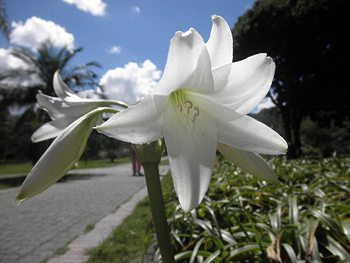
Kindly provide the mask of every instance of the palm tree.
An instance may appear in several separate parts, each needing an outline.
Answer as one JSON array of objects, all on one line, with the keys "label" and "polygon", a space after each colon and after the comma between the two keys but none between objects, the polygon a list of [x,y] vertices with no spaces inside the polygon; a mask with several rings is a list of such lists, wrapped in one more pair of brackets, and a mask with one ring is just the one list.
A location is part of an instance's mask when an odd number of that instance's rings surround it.
[{"label": "palm tree", "polygon": [[[0,139],[0,160],[4,158],[3,157],[6,151],[6,146],[7,146],[6,142],[8,141],[8,132],[6,125],[7,107],[8,106],[3,103],[4,97],[2,90],[3,91],[0,84]],[[3,0],[0,0],[0,31],[5,37],[8,41],[9,35],[9,24],[6,11],[5,4]]]},{"label": "palm tree", "polygon": [[90,89],[94,89],[100,85],[96,82],[97,75],[92,68],[101,66],[97,62],[93,61],[79,66],[69,67],[72,60],[76,55],[83,50],[81,47],[73,50],[64,47],[59,49],[54,47],[49,43],[44,43],[36,52],[23,47],[18,47],[10,49],[11,54],[24,62],[27,66],[24,68],[10,69],[0,72],[0,95],[2,95],[2,104],[9,104],[15,103],[21,105],[34,105],[36,100],[35,96],[39,90],[48,95],[54,95],[53,82],[54,73],[59,70],[63,79],[73,90]]},{"label": "palm tree", "polygon": [[79,89],[86,88],[94,88],[99,85],[96,81],[97,75],[91,68],[96,67],[101,67],[98,63],[94,61],[81,65],[70,68],[68,68],[71,61],[77,54],[83,50],[81,47],[70,51],[67,47],[60,48],[60,49],[53,47],[53,45],[48,42],[42,45],[35,53],[29,49],[21,47],[13,48],[10,53],[24,62],[28,66],[24,69],[10,70],[0,75],[0,80],[10,79],[16,84],[14,85],[21,88],[23,80],[36,79],[35,83],[32,88],[38,87],[45,93],[51,95],[53,94],[53,85],[52,87],[54,73],[59,70],[65,82],[74,89],[75,88]]},{"label": "palm tree", "polygon": [[7,14],[4,1],[2,0],[0,0],[0,30],[8,40],[9,34],[9,25],[7,17]]},{"label": "palm tree", "polygon": [[28,156],[34,163],[41,154],[48,145],[46,142],[33,145],[29,143],[30,139],[31,133],[43,123],[48,121],[48,116],[45,112],[36,110],[35,105],[36,100],[35,96],[39,90],[48,95],[54,95],[53,82],[54,73],[59,70],[64,80],[71,88],[76,89],[96,88],[98,84],[96,80],[97,75],[92,68],[101,66],[96,62],[91,62],[78,66],[71,67],[70,63],[77,53],[82,52],[82,48],[71,50],[65,47],[59,49],[54,47],[49,43],[44,43],[36,52],[22,47],[18,47],[11,49],[11,54],[20,59],[27,65],[27,67],[18,69],[11,69],[4,72],[0,72],[0,97],[2,97],[1,104],[8,106],[16,104],[27,110],[18,119],[13,132],[19,132],[18,137],[27,138],[28,143],[26,147],[21,147],[23,153],[23,148],[27,148]]}]

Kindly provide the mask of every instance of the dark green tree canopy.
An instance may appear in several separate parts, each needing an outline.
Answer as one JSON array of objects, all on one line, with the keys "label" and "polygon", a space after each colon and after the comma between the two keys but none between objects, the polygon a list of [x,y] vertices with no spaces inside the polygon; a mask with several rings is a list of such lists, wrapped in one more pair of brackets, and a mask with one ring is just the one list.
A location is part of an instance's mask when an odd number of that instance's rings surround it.
[{"label": "dark green tree canopy", "polygon": [[349,104],[350,68],[348,64],[350,57],[348,50],[350,43],[349,36],[350,15],[350,1],[344,0],[294,0],[290,1],[280,0],[256,1],[253,8],[240,18],[233,31],[234,37],[234,51],[235,60],[260,52],[265,52],[272,56],[277,65],[276,73],[272,91],[277,95],[276,102],[282,106],[287,103],[292,107],[298,107],[302,111],[315,117],[321,112],[327,115],[338,114],[342,117],[349,114]]},{"label": "dark green tree canopy", "polygon": [[273,58],[276,64],[276,72],[270,95],[281,111],[287,129],[293,133],[286,137],[290,144],[296,143],[301,120],[305,117],[309,116],[320,123],[325,124],[334,119],[340,122],[349,117],[350,85],[350,68],[348,64],[350,57],[348,49],[350,45],[349,35],[350,15],[350,1],[344,0],[260,0],[239,19],[233,30],[234,46],[234,60],[239,60],[260,52],[266,53]]}]

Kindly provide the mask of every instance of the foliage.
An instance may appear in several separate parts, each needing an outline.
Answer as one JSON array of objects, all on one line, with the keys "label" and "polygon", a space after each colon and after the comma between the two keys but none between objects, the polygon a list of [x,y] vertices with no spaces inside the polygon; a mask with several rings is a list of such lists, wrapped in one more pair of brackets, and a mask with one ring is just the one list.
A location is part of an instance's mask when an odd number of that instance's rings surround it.
[{"label": "foliage", "polygon": [[[223,159],[217,164],[208,193],[203,203],[196,209],[189,213],[184,213],[177,201],[170,176],[165,177],[162,183],[163,195],[167,208],[168,220],[176,253],[177,262],[299,262],[344,262],[350,259],[349,235],[350,231],[350,189],[349,185],[350,175],[349,159],[304,160],[286,161],[282,158],[271,161],[282,183],[280,186],[270,185],[258,181]],[[140,252],[144,253],[154,234],[149,206],[146,199],[134,211],[112,234],[105,242],[90,252],[89,262],[142,262]],[[155,258],[159,257],[159,253],[155,252]]]},{"label": "foliage", "polygon": [[[350,156],[350,121],[345,121],[339,126],[335,121],[331,121],[328,127],[322,126],[308,117],[301,122],[300,137],[302,144],[302,152],[304,157],[311,157],[316,158],[336,156]],[[252,117],[264,123],[278,132],[282,137],[286,137],[282,126],[282,118],[277,106],[272,108],[264,109],[255,114],[251,114]]]},{"label": "foliage", "polygon": [[0,0],[0,30],[8,40],[9,32],[9,20],[8,22],[7,14],[5,6],[4,0]]},{"label": "foliage", "polygon": [[87,146],[81,158],[83,160],[88,160],[102,158],[109,158],[112,162],[117,159],[129,155],[128,148],[129,150],[129,144],[100,134],[95,131],[93,131],[90,136],[88,140]]},{"label": "foliage", "polygon": [[169,205],[174,211],[169,218],[170,225],[178,262],[302,262],[337,262],[350,260],[350,189],[349,185],[350,173],[349,159],[299,160],[288,162],[282,159],[275,159],[272,163],[282,184],[278,186],[257,181],[249,175],[243,173],[229,162],[222,160],[216,168],[209,191],[202,204],[190,213],[186,213],[177,205],[177,201],[172,201]]},{"label": "foliage", "polygon": [[343,125],[339,126],[334,122],[330,123],[329,127],[324,127],[320,126],[309,118],[306,118],[301,125],[301,139],[303,143],[303,150],[304,154],[311,156],[319,157],[323,156],[325,157],[329,157],[333,155],[342,156],[350,156],[350,121],[345,121]]},{"label": "foliage", "polygon": [[265,52],[274,59],[276,66],[275,78],[269,96],[281,111],[283,118],[286,138],[290,145],[290,155],[297,156],[300,152],[301,143],[299,133],[301,121],[307,116],[323,125],[328,125],[332,119],[340,122],[349,118],[349,102],[350,98],[348,73],[350,68],[344,66],[349,59],[348,47],[350,42],[343,37],[349,32],[348,25],[350,21],[348,11],[350,7],[350,2],[346,0],[312,0],[308,1],[302,0],[263,0],[255,2],[253,8],[247,11],[238,21],[233,30],[235,61],[257,53]]}]

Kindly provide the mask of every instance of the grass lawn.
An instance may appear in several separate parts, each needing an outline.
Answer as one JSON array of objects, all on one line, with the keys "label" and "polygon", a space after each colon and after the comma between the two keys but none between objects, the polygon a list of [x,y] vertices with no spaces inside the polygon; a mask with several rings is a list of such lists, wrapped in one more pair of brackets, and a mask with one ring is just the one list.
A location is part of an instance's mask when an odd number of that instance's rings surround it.
[{"label": "grass lawn", "polygon": [[130,162],[130,158],[128,157],[122,157],[124,158],[115,159],[114,162],[112,162],[108,159],[98,160],[87,160],[89,161],[80,160],[74,169],[96,168],[108,167],[120,164],[122,164]]},{"label": "grass lawn", "polygon": [[[130,158],[127,157],[117,159],[112,162],[109,159],[97,160],[79,161],[79,162],[74,169],[96,168],[107,167],[130,162]],[[25,163],[11,164],[0,164],[0,180],[2,175],[15,174],[25,174],[29,173],[33,166],[30,162]],[[24,179],[24,176],[18,176],[11,178],[3,178],[0,182],[0,190],[18,186],[21,185]]]},{"label": "grass lawn", "polygon": [[[152,227],[152,218],[148,198],[146,198],[141,202],[140,202],[129,217],[125,219],[123,223],[113,231],[113,233],[99,246],[93,249],[89,253],[89,263],[126,263],[124,262],[133,263],[139,263],[143,261],[143,257],[154,236],[154,231]],[[165,200],[167,200],[173,188],[170,173],[162,181],[163,195]]]},{"label": "grass lawn", "polygon": [[169,165],[169,160],[167,159],[163,159],[165,160],[161,160],[160,165]]},{"label": "grass lawn", "polygon": [[[109,159],[97,160],[90,160],[86,161],[82,160],[78,162],[78,163],[74,169],[95,168],[107,167],[119,164],[126,163],[130,161],[130,157],[125,157],[114,160],[112,163]],[[23,173],[23,174],[27,173],[31,170],[33,166],[30,162],[25,162],[27,163],[6,164],[0,164],[0,177],[1,175],[14,174],[19,174]]]},{"label": "grass lawn", "polygon": [[12,174],[23,173],[27,173],[31,170],[32,166],[32,164],[31,162],[27,162],[25,163],[7,164],[0,164],[0,176],[6,174]]},{"label": "grass lawn", "polygon": [[98,247],[89,251],[90,257],[88,262],[92,263],[105,262],[121,263],[128,262],[133,262],[137,263],[142,262],[142,259],[145,252],[145,242],[148,238],[148,234],[147,227],[150,223],[151,219],[151,211],[150,213],[148,198],[139,203],[132,214],[126,219],[122,225],[115,229],[111,236]]}]

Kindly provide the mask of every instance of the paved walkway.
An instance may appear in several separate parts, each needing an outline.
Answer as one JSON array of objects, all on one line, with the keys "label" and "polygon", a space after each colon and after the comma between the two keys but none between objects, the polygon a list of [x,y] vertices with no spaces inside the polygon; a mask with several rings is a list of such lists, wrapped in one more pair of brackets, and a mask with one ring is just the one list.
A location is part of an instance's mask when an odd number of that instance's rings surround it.
[{"label": "paved walkway", "polygon": [[116,209],[145,186],[145,177],[130,177],[131,168],[129,163],[115,167],[96,169],[75,170],[74,173],[95,174],[91,176],[78,176],[55,185],[45,192],[29,200],[18,206],[13,202],[19,188],[14,188],[0,191],[0,262],[8,263],[15,262],[24,262],[28,263],[39,262],[54,257],[57,250],[64,247],[73,240],[82,235],[86,229],[92,226]]},{"label": "paved walkway", "polygon": [[115,228],[123,222],[126,217],[130,215],[138,203],[142,200],[147,196],[147,191],[145,187],[137,193],[128,201],[119,207],[116,212],[110,214],[105,217],[95,225],[93,230],[89,232],[83,234],[73,241],[68,247],[68,251],[62,255],[51,258],[47,263],[86,263],[89,257],[87,253],[89,249],[96,247],[104,241],[111,233]]}]

